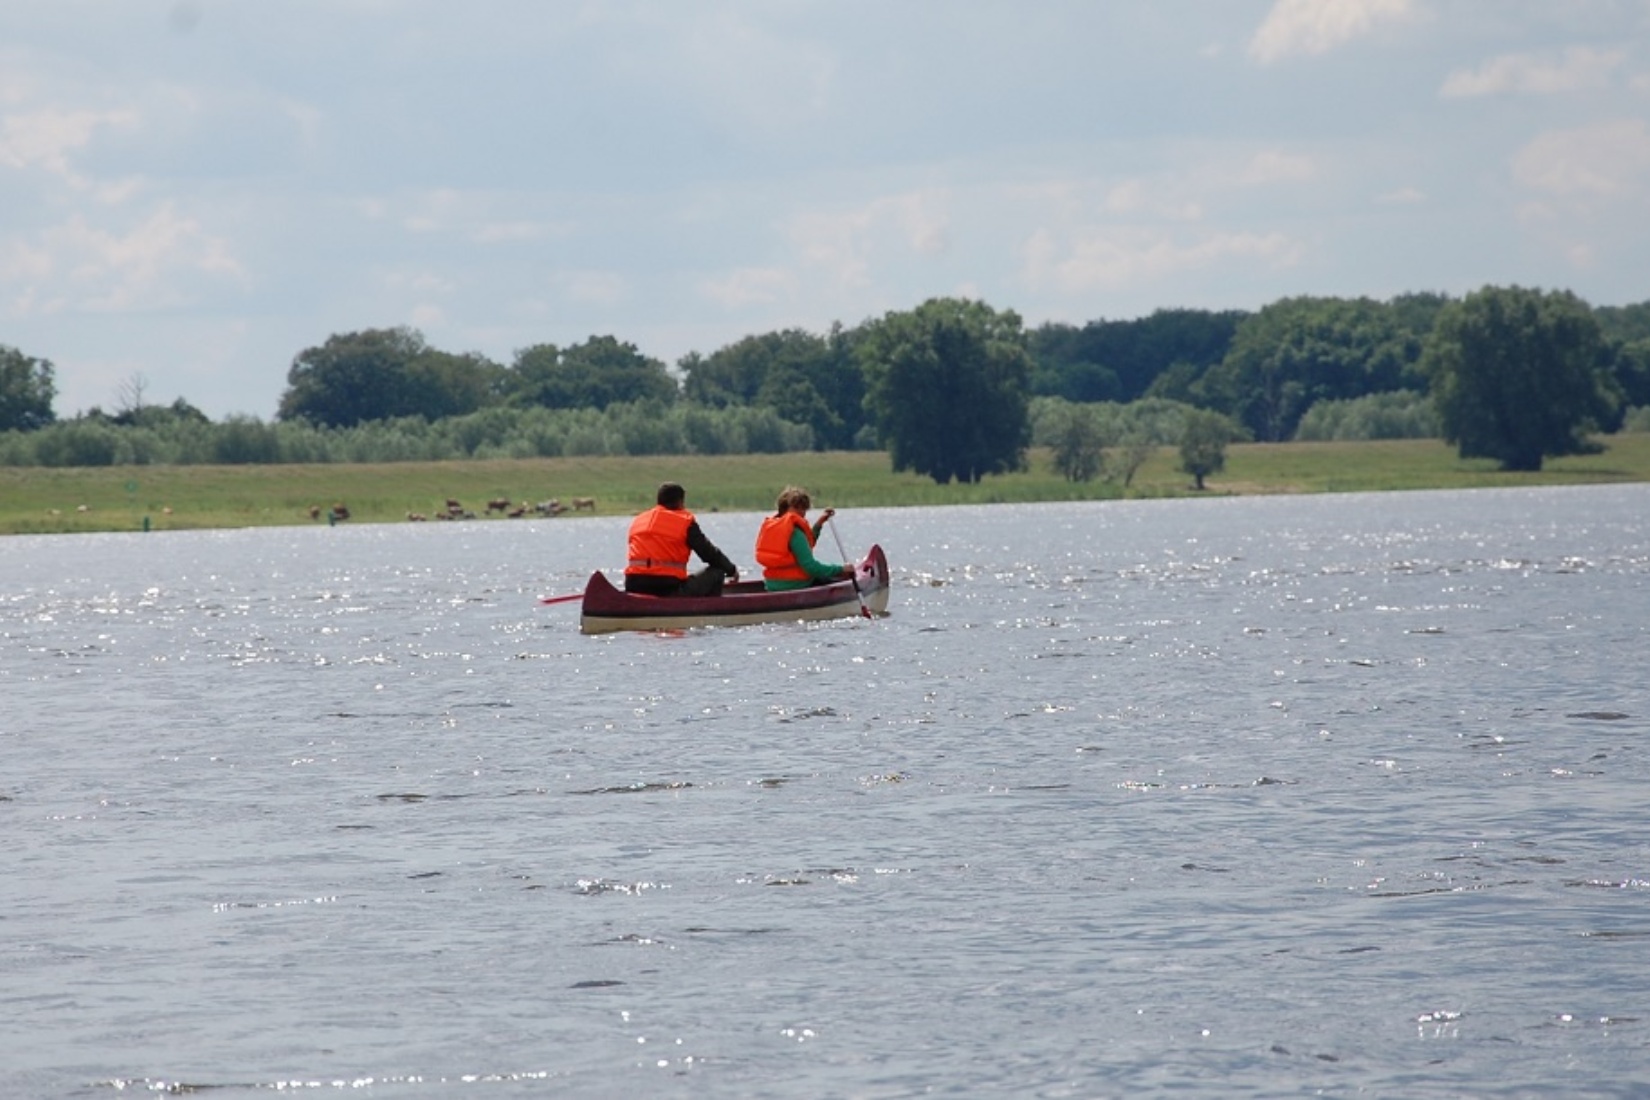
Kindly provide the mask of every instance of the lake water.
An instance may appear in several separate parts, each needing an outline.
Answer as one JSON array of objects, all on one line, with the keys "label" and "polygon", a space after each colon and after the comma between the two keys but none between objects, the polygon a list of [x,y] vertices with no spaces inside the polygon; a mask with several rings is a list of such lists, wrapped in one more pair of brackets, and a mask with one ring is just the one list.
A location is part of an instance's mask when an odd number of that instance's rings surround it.
[{"label": "lake water", "polygon": [[[0,539],[0,1096],[70,1098],[173,1091],[400,1097],[719,1096],[1641,1096],[1650,1091],[1650,486],[858,511],[838,516],[851,549],[882,543],[895,581],[887,619],[581,637],[575,604],[540,606],[622,555],[624,518]],[[758,516],[701,515],[710,537],[746,563]]]}]

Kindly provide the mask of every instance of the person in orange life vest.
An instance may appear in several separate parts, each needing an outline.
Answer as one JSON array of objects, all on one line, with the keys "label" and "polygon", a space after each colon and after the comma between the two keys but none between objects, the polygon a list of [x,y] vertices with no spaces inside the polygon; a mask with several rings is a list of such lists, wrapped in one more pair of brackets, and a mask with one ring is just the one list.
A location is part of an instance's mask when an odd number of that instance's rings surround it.
[{"label": "person in orange life vest", "polygon": [[810,524],[806,517],[812,500],[805,490],[792,486],[783,490],[776,501],[776,513],[764,518],[756,539],[755,556],[763,571],[765,588],[772,591],[787,590],[851,578],[854,574],[850,566],[819,562],[812,550],[825,523],[834,515],[834,509],[826,509],[817,523]]},{"label": "person in orange life vest", "polygon": [[[624,576],[624,591],[661,596],[720,596],[725,581],[738,579],[738,568],[702,532],[693,514],[685,508],[685,489],[677,483],[662,483],[656,494],[657,506],[638,515],[631,523],[628,536],[628,561]],[[690,551],[705,562],[707,567],[690,576],[688,570]]]}]

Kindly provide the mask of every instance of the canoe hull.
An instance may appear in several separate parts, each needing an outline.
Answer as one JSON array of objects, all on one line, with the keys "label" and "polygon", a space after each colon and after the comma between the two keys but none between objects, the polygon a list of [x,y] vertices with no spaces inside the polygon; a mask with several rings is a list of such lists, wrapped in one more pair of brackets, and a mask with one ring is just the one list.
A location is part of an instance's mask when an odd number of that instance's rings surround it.
[{"label": "canoe hull", "polygon": [[862,604],[873,615],[885,614],[890,593],[887,561],[880,546],[874,546],[856,568],[856,579],[782,592],[767,592],[759,580],[727,585],[722,595],[713,597],[658,597],[624,593],[599,572],[592,574],[583,597],[580,628],[584,634],[636,631],[678,630],[692,627],[749,625],[763,623],[822,620],[862,615]]}]

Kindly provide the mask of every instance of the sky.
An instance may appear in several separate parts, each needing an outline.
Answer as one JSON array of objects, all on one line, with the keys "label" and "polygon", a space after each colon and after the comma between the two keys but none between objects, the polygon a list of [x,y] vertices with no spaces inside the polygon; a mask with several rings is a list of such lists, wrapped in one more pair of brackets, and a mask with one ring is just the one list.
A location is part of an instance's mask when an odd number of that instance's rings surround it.
[{"label": "sky", "polygon": [[611,335],[670,365],[759,333],[855,324],[947,295],[1016,311],[1028,326],[1137,318],[1160,308],[1253,309],[1292,295],[1374,296],[1510,285],[1571,290],[1595,306],[1650,301],[1650,0],[465,0],[54,0],[0,5],[0,343],[55,365],[58,416],[183,398],[211,416],[274,416],[293,358],[337,333],[407,325],[438,349],[512,363],[517,349]]}]

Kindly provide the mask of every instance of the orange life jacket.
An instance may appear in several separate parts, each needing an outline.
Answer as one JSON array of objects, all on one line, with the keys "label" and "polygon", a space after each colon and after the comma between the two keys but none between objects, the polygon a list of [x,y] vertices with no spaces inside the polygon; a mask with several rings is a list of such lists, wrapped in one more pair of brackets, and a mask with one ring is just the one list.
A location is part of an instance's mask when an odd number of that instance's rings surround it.
[{"label": "orange life jacket", "polygon": [[687,540],[688,530],[696,519],[687,509],[673,509],[657,506],[636,516],[629,528],[627,574],[660,575],[683,580],[687,579],[690,550]]},{"label": "orange life jacket", "polygon": [[789,545],[792,531],[800,529],[807,539],[810,547],[815,546],[815,537],[809,523],[802,517],[793,512],[788,511],[780,515],[770,515],[764,518],[757,537],[755,547],[755,558],[762,567],[764,579],[775,580],[805,581],[811,578],[798,562]]}]

